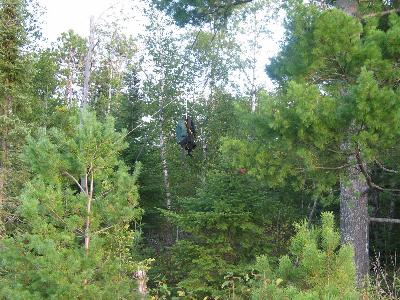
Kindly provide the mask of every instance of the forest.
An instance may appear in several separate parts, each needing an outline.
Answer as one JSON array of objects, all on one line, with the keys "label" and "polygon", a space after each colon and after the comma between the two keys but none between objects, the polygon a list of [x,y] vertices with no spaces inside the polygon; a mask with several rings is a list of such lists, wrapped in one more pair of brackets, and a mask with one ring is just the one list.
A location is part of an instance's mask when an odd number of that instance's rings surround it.
[{"label": "forest", "polygon": [[[111,7],[100,16],[92,16],[87,37],[70,30],[63,33],[53,43],[46,43],[40,18],[47,11],[35,0],[0,0],[0,299],[251,299],[255,300],[380,299],[400,299],[400,268],[397,262],[400,248],[400,145],[400,0],[131,0],[132,10],[130,16]],[[271,58],[265,50],[277,29],[283,31],[278,50]],[[137,34],[125,33],[126,24],[136,24]],[[270,87],[260,78],[261,74],[271,82]],[[132,16],[142,16],[141,23]]]}]

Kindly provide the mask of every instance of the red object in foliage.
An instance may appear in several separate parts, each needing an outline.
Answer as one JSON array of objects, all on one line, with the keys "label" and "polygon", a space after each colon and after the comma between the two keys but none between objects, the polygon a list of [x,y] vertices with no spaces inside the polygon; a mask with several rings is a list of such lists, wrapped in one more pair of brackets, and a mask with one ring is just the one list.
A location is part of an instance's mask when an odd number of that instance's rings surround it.
[{"label": "red object in foliage", "polygon": [[243,168],[239,168],[238,172],[240,173],[238,174],[246,174],[247,173],[247,169]]}]

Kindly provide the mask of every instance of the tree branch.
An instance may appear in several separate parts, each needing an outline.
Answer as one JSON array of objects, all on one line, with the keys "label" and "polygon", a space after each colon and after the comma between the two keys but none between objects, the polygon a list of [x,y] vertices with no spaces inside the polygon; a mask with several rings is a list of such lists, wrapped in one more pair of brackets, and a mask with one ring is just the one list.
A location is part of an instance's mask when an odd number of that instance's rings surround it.
[{"label": "tree branch", "polygon": [[99,234],[113,228],[117,226],[117,224],[116,224],[109,226],[99,230],[93,233],[92,232],[92,236]]},{"label": "tree branch", "polygon": [[362,19],[378,16],[382,16],[390,14],[394,12],[400,12],[400,9],[391,9],[389,10],[388,10],[380,12],[368,14],[361,16],[361,20]]},{"label": "tree branch", "polygon": [[[44,203],[42,203],[52,214],[53,212],[53,214],[59,221],[65,225],[68,225],[57,212],[48,205]],[[77,228],[74,229],[79,232],[81,234],[83,234],[83,231],[81,229]]]},{"label": "tree branch", "polygon": [[64,171],[63,174],[66,175],[72,179],[78,186],[82,192],[86,194],[85,190],[83,189],[81,185],[74,176],[69,173],[66,171]]},{"label": "tree branch", "polygon": [[308,227],[311,227],[311,222],[316,208],[318,200],[316,196],[314,199],[313,206],[309,214],[308,223]]},{"label": "tree branch", "polygon": [[400,224],[400,219],[383,218],[378,218],[370,217],[369,220],[371,222],[389,223],[395,223]]},{"label": "tree branch", "polygon": [[91,168],[90,166],[91,174],[90,190],[90,198],[93,198],[94,182],[94,176],[93,163],[91,163]]},{"label": "tree branch", "polygon": [[341,166],[335,167],[328,167],[318,166],[314,167],[315,169],[330,170],[338,170],[346,168],[351,166],[350,164],[346,164]]},{"label": "tree branch", "polygon": [[360,154],[360,150],[358,145],[357,144],[355,156],[359,167],[361,171],[366,179],[367,183],[370,188],[374,188],[378,190],[383,192],[384,191],[400,193],[400,189],[398,189],[384,188],[378,185],[373,182],[365,167],[364,163],[361,158]]},{"label": "tree branch", "polygon": [[392,173],[398,174],[400,172],[398,171],[386,168],[384,165],[377,160],[375,160],[375,161],[379,167],[383,170],[387,172]]},{"label": "tree branch", "polygon": [[[309,169],[326,170],[338,170],[346,168],[351,166],[350,164],[346,164],[341,166],[336,167],[332,167],[316,166],[310,167]],[[297,168],[297,170],[301,171],[305,171],[307,169],[303,168]]]}]

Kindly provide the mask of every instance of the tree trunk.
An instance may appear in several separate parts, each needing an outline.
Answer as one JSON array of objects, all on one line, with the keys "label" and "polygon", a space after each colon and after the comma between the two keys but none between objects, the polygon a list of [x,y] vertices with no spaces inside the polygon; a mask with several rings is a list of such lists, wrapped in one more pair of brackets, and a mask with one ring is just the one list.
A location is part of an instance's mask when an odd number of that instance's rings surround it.
[{"label": "tree trunk", "polygon": [[94,19],[93,15],[90,19],[90,28],[89,43],[87,53],[85,59],[84,81],[83,92],[81,106],[82,108],[86,107],[88,100],[89,87],[91,72],[91,68],[93,51],[95,46],[94,40],[95,30]]},{"label": "tree trunk", "polygon": [[[356,280],[358,287],[362,287],[369,272],[369,228],[368,205],[368,199],[367,192],[369,188],[365,177],[362,173],[361,167],[357,162],[355,155],[350,155],[347,160],[351,166],[346,171],[340,183],[340,223],[342,244],[350,244],[354,249],[354,258],[356,269]],[[350,16],[356,16],[358,9],[358,0],[337,0],[335,4],[338,9],[341,9]],[[342,145],[342,150],[349,150],[347,142]]]},{"label": "tree trunk", "polygon": [[257,13],[253,13],[254,29],[254,37],[252,45],[252,68],[251,89],[251,111],[253,114],[256,110],[257,104],[257,97],[256,68],[257,60],[256,55],[257,55],[256,51],[259,44],[258,39],[259,39],[259,35],[257,31],[258,22],[257,17]]},{"label": "tree trunk", "polygon": [[86,174],[85,179],[85,186],[83,187],[86,193],[87,199],[87,213],[85,225],[85,251],[87,256],[89,255],[90,241],[90,233],[91,219],[90,219],[92,211],[91,209],[93,197],[94,185],[94,173],[93,166],[91,163],[90,172],[91,177],[90,180],[90,186],[89,188],[88,179],[88,174]]},{"label": "tree trunk", "polygon": [[134,273],[138,283],[138,291],[140,295],[140,299],[142,300],[146,299],[147,295],[147,283],[148,279],[146,270],[138,268],[138,271]]},{"label": "tree trunk", "polygon": [[112,98],[112,89],[113,71],[112,67],[113,69],[112,63],[110,58],[109,65],[109,78],[108,95],[108,99],[107,114],[111,114]]},{"label": "tree trunk", "polygon": [[369,232],[368,203],[368,199],[367,195],[368,187],[366,180],[355,160],[355,156],[350,156],[348,160],[352,166],[348,168],[340,183],[340,224],[342,243],[351,245],[354,249],[354,258],[356,269],[356,279],[358,287],[362,287],[365,279],[369,271]]},{"label": "tree trunk", "polygon": [[[160,156],[163,176],[163,180],[165,193],[165,202],[167,210],[171,210],[172,207],[171,194],[169,171],[167,160],[167,145],[165,139],[164,125],[165,121],[164,114],[164,84],[165,83],[161,82],[161,86],[159,100],[160,111],[159,116],[159,125],[160,131],[159,135],[160,145]],[[174,242],[174,229],[172,225],[167,220],[167,222],[164,228],[164,234],[163,238],[166,246],[171,246]]]},{"label": "tree trunk", "polygon": [[163,129],[161,127],[160,134],[160,151],[161,161],[163,172],[163,176],[164,186],[166,194],[166,206],[169,211],[171,208],[171,196],[169,178],[169,174],[167,162],[166,153],[166,147]]},{"label": "tree trunk", "polygon": [[[396,207],[394,197],[392,196],[391,198],[389,210],[389,218],[393,219],[393,218],[395,214],[395,209]],[[390,223],[389,228],[389,233],[392,234],[393,230],[393,223]]]},{"label": "tree trunk", "polygon": [[4,223],[3,218],[4,220],[4,204],[6,196],[5,188],[6,172],[7,150],[7,142],[5,137],[6,135],[5,133],[1,140],[1,151],[0,172],[0,238],[4,235],[5,231]]},{"label": "tree trunk", "polygon": [[74,105],[72,104],[73,92],[73,75],[74,71],[73,62],[73,48],[69,49],[67,65],[68,70],[66,82],[66,86],[64,94],[64,97],[66,101],[68,107],[70,108]]},{"label": "tree trunk", "polygon": [[169,173],[167,161],[167,150],[165,141],[164,126],[164,83],[160,81],[160,90],[159,103],[160,111],[159,115],[160,137],[159,135],[160,143],[160,155],[163,174],[163,178],[164,186],[166,194],[166,206],[169,211],[171,208],[171,195],[169,177]]},{"label": "tree trunk", "polygon": [[344,11],[348,14],[354,16],[356,15],[358,8],[358,1],[356,0],[336,0],[336,7],[343,10]]}]

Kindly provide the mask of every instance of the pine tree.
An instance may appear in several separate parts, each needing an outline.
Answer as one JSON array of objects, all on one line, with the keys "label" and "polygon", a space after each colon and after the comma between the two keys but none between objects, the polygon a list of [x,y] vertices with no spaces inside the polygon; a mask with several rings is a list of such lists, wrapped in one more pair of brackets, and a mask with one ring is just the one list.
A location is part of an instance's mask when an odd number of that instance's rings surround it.
[{"label": "pine tree", "polygon": [[252,0],[226,0],[222,1],[206,0],[199,1],[191,0],[182,0],[173,2],[164,0],[153,0],[157,7],[173,17],[179,26],[191,25],[200,26],[208,22],[214,22],[218,24],[224,24],[226,20],[232,13],[237,8],[245,4],[254,1]]},{"label": "pine tree", "polygon": [[[30,137],[24,152],[24,159],[33,175],[31,180],[27,183],[19,199],[18,217],[21,223],[17,232],[3,241],[0,257],[0,268],[2,269],[0,294],[2,298],[19,298],[32,299],[55,298],[59,299],[72,298],[94,299],[99,298],[132,298],[135,294],[135,281],[132,277],[138,266],[132,247],[138,234],[130,226],[139,221],[142,213],[138,206],[138,188],[136,184],[139,167],[130,176],[128,167],[119,160],[120,153],[127,146],[124,142],[124,133],[115,132],[112,118],[107,118],[103,124],[97,121],[93,113],[83,112],[82,120],[74,116],[64,132],[57,129],[40,130],[36,138]],[[82,176],[85,180],[83,187],[79,180]]]},{"label": "pine tree", "polygon": [[332,213],[322,213],[322,225],[318,227],[309,228],[306,221],[296,224],[296,234],[291,240],[290,255],[286,255],[280,258],[278,266],[276,270],[272,270],[267,256],[262,256],[258,257],[255,268],[258,272],[258,280],[255,281],[255,287],[252,293],[252,299],[256,300],[271,299],[359,299],[359,295],[356,290],[355,277],[355,268],[353,258],[353,251],[351,246],[347,245],[340,247],[340,235],[334,224],[334,217]]},{"label": "pine tree", "polygon": [[[204,183],[196,192],[195,196],[179,199],[179,210],[175,212],[164,211],[167,217],[180,228],[182,235],[181,239],[174,245],[168,255],[169,259],[164,262],[167,278],[170,285],[177,286],[187,294],[197,299],[207,297],[218,297],[226,298],[228,293],[224,283],[229,275],[243,279],[246,275],[257,256],[265,253],[282,254],[287,246],[285,240],[291,232],[291,222],[299,218],[298,209],[296,201],[284,203],[283,199],[287,199],[287,194],[274,192],[253,176],[248,175],[237,169],[223,169],[220,165],[220,170],[210,171],[207,175]],[[238,288],[237,294],[246,295],[245,291],[240,292]]]},{"label": "pine tree", "polygon": [[[368,212],[367,195],[375,190],[382,192],[397,191],[396,187],[376,185],[372,172],[378,161],[387,163],[391,160],[384,154],[394,150],[400,131],[397,115],[400,109],[399,95],[396,80],[399,69],[397,64],[398,52],[393,46],[392,36],[398,31],[398,16],[394,14],[389,16],[386,29],[374,18],[366,18],[364,25],[357,19],[337,9],[322,11],[313,5],[298,4],[288,10],[287,37],[285,46],[267,69],[280,86],[278,93],[272,97],[265,97],[263,107],[252,122],[255,126],[254,138],[258,143],[230,141],[225,145],[232,150],[239,150],[238,160],[249,165],[258,166],[253,170],[267,179],[273,185],[291,184],[293,188],[314,191],[315,197],[321,200],[327,196],[341,198],[341,226],[343,243],[349,243],[354,246],[358,282],[360,286],[368,273]],[[334,190],[340,190],[339,196]]]},{"label": "pine tree", "polygon": [[38,35],[37,25],[33,16],[35,12],[35,1],[29,2],[22,0],[1,0],[0,5],[0,236],[4,231],[3,225],[9,220],[11,224],[13,220],[9,213],[15,209],[15,204],[12,198],[19,192],[20,184],[25,176],[18,157],[27,129],[26,123],[32,122],[32,102],[30,97],[32,74],[32,62],[26,51]]}]

